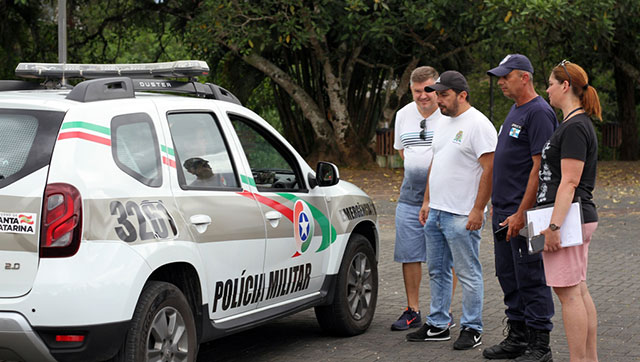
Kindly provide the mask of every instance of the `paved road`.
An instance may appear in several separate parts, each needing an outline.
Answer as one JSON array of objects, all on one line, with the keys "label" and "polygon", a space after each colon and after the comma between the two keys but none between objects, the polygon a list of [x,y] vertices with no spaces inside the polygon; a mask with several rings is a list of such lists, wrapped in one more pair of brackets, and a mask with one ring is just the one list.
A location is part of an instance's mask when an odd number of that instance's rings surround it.
[{"label": "paved road", "polygon": [[[402,176],[401,171],[379,170],[365,171],[341,170],[342,178],[360,185],[374,198],[379,215],[381,253],[379,263],[379,288],[378,305],[372,325],[365,334],[350,338],[335,338],[322,334],[312,310],[293,315],[257,328],[206,344],[201,347],[198,362],[223,361],[401,361],[483,361],[481,350],[502,340],[504,310],[501,291],[495,275],[492,239],[489,230],[484,229],[481,250],[481,258],[485,280],[483,345],[473,350],[455,352],[451,347],[458,334],[458,327],[452,330],[452,340],[445,342],[413,343],[405,341],[405,332],[392,332],[389,328],[406,304],[400,266],[393,262],[395,196]],[[588,285],[597,307],[599,324],[598,337],[600,362],[640,362],[640,187],[635,183],[609,185],[607,181],[599,181],[595,196],[600,215],[599,227],[593,237],[589,260]],[[560,305],[556,297],[556,315],[553,320],[555,327],[550,338],[555,361],[568,361],[569,357],[561,316]],[[422,311],[428,311],[428,275],[425,267],[421,295]],[[457,319],[461,314],[461,291],[459,287],[453,305],[453,312]]]}]

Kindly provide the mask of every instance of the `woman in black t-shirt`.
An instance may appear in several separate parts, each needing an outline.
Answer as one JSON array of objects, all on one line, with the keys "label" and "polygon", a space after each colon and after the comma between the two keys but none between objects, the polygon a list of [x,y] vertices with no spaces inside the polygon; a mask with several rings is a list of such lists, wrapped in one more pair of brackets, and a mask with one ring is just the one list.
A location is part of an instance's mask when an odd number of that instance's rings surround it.
[{"label": "woman in black t-shirt", "polygon": [[[541,167],[539,173],[540,182],[537,197],[538,204],[553,204],[553,211],[549,227],[541,232],[546,237],[543,256],[547,286],[551,286],[561,302],[565,331],[569,347],[571,361],[583,360],[597,361],[596,337],[597,333],[597,318],[596,309],[586,284],[586,275],[588,251],[591,236],[597,227],[597,214],[595,205],[592,200],[592,192],[595,187],[597,155],[597,139],[591,117],[601,118],[601,108],[596,90],[588,84],[588,79],[584,70],[576,64],[564,60],[552,70],[547,91],[551,105],[562,110],[564,119],[543,149]],[[574,197],[581,197],[583,220],[583,245],[561,248],[560,230]]]}]

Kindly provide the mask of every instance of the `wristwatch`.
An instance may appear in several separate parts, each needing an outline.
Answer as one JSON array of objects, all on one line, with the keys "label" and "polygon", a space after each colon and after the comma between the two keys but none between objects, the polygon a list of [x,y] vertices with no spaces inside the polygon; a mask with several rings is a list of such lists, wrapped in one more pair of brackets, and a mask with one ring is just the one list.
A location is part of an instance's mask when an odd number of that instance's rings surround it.
[{"label": "wristwatch", "polygon": [[549,228],[551,231],[555,231],[560,229],[560,226],[559,226],[555,224],[551,223],[549,226]]}]

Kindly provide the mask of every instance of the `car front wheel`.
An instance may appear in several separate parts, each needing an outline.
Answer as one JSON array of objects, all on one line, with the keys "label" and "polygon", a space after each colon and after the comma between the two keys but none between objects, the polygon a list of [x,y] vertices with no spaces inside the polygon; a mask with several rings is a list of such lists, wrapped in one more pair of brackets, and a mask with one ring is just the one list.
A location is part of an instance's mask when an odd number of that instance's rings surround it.
[{"label": "car front wheel", "polygon": [[326,331],[332,334],[344,336],[350,336],[360,334],[367,330],[372,321],[377,301],[378,281],[377,261],[372,246],[364,236],[357,234],[353,234],[346,248],[337,278],[335,288],[336,288],[333,302],[329,305],[315,307],[316,317],[321,327]]}]

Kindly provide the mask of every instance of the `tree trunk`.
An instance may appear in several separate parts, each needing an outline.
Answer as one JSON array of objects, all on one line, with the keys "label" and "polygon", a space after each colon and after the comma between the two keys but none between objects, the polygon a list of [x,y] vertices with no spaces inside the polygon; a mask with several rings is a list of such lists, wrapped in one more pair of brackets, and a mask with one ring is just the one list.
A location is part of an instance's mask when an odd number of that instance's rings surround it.
[{"label": "tree trunk", "polygon": [[336,142],[334,133],[326,121],[326,119],[313,99],[307,92],[292,80],[290,76],[277,66],[265,58],[253,53],[242,57],[243,60],[268,76],[275,82],[285,91],[286,91],[301,109],[305,118],[310,122],[315,134],[315,142],[316,148],[312,153],[312,158],[319,158],[324,156],[331,160],[339,160],[342,155],[336,151]]},{"label": "tree trunk", "polygon": [[[379,128],[381,128],[385,125],[391,126],[395,113],[401,107],[400,102],[408,90],[410,82],[410,77],[411,73],[416,67],[420,60],[420,59],[414,56],[405,68],[397,87],[393,93],[389,91],[385,98],[385,102],[383,108],[383,116],[379,123]],[[393,77],[392,73],[389,77]]]},{"label": "tree trunk", "polygon": [[[356,134],[352,125],[348,110],[346,96],[346,92],[339,74],[332,65],[326,50],[326,39],[311,35],[310,40],[312,46],[312,50],[322,66],[326,84],[326,89],[329,100],[329,113],[327,117],[332,126],[336,138],[335,141],[343,164],[354,166],[359,166],[369,164],[373,162],[372,154],[368,150],[366,145],[362,141],[362,137]],[[345,62],[340,60],[339,65]]]},{"label": "tree trunk", "polygon": [[[314,149],[306,160],[312,164],[318,160],[323,159],[348,166],[359,166],[372,164],[373,160],[371,152],[362,145],[361,140],[355,133],[350,124],[344,99],[331,97],[338,97],[335,84],[327,89],[331,103],[330,108],[331,112],[326,115],[322,114],[318,105],[314,100],[305,90],[292,80],[288,74],[267,59],[256,54],[252,53],[241,57],[244,61],[261,71],[279,85],[294,101],[302,111],[305,118],[310,122],[315,134]],[[332,126],[327,122],[327,117]],[[337,80],[333,77],[332,81]]]},{"label": "tree trunk", "polygon": [[620,160],[638,160],[638,135],[636,114],[635,91],[635,80],[631,77],[621,68],[616,64],[614,64],[614,74],[616,89],[618,109],[618,118],[622,128],[622,142],[620,148]]}]

